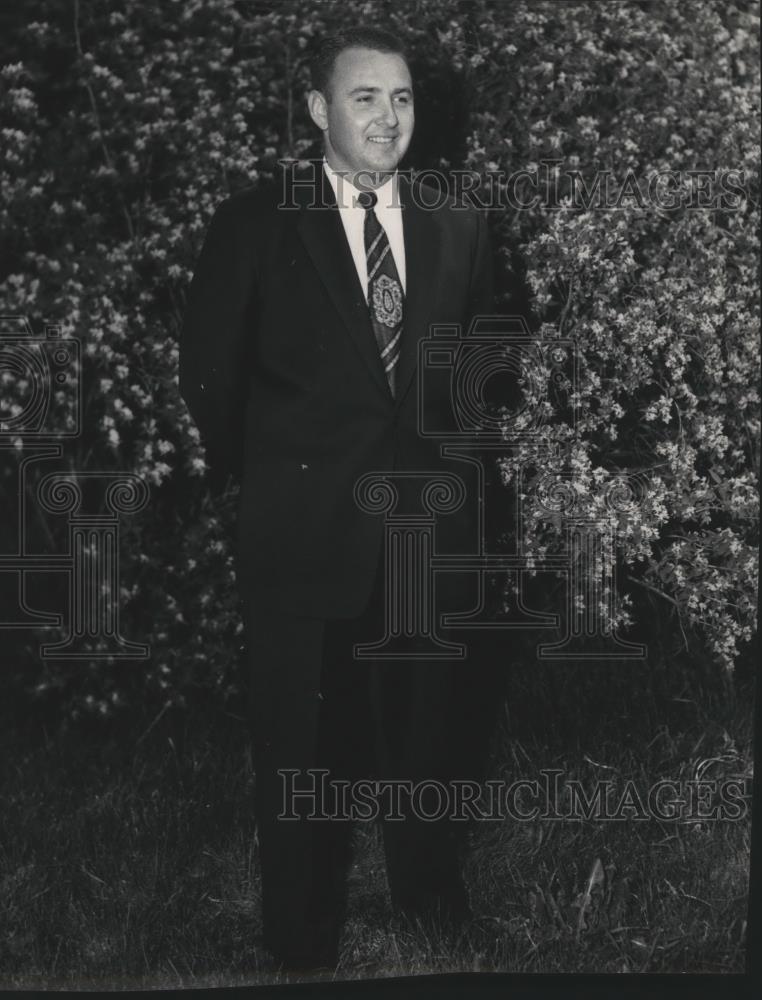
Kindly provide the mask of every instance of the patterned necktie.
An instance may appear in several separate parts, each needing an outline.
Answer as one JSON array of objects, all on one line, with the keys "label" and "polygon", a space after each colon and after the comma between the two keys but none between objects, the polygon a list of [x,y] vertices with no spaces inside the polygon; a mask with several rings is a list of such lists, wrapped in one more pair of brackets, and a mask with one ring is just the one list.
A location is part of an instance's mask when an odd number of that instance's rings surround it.
[{"label": "patterned necktie", "polygon": [[395,370],[400,354],[400,342],[402,331],[404,295],[387,236],[373,209],[378,201],[375,192],[363,191],[358,196],[358,203],[365,209],[364,234],[368,280],[368,299],[373,329],[392,395],[395,395]]}]

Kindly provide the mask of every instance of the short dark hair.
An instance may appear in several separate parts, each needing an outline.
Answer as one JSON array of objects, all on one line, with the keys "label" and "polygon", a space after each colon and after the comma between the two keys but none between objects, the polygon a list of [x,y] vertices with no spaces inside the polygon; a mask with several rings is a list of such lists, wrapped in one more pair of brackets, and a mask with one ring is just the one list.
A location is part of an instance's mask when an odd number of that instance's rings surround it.
[{"label": "short dark hair", "polygon": [[355,27],[341,30],[326,36],[319,42],[310,62],[311,86],[327,95],[327,88],[336,60],[340,53],[349,48],[364,48],[376,51],[399,54],[408,64],[407,52],[401,39],[392,33],[379,28],[369,27]]}]

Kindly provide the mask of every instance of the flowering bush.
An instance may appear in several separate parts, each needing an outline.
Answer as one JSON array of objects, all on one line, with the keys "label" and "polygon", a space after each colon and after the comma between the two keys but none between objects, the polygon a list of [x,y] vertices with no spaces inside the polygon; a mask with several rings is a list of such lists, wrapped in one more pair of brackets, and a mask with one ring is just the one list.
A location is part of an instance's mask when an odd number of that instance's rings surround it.
[{"label": "flowering bush", "polygon": [[[633,580],[671,601],[683,624],[705,637],[718,665],[730,670],[756,625],[756,494],[759,470],[757,239],[759,154],[756,7],[747,2],[584,4],[435,0],[396,5],[386,2],[235,2],[231,0],[132,0],[116,9],[104,0],[37,3],[6,19],[0,98],[3,138],[0,168],[3,312],[28,316],[36,332],[49,323],[81,342],[82,432],[63,452],[70,470],[129,470],[151,486],[151,504],[122,531],[123,632],[151,645],[151,659],[136,666],[23,667],[41,695],[67,688],[75,710],[109,713],[116,704],[147,698],[180,701],[196,688],[234,694],[240,634],[230,547],[233,497],[222,504],[211,495],[203,446],[177,390],[177,341],[188,282],[213,208],[230,191],[272,175],[280,156],[302,157],[316,138],[302,100],[308,81],[305,56],[314,35],[350,19],[392,27],[407,40],[413,53],[420,125],[411,155],[415,166],[467,167],[482,177],[501,171],[530,177],[551,160],[541,198],[490,212],[504,311],[524,307],[519,286],[526,283],[534,328],[542,334],[574,338],[579,364],[576,422],[555,418],[551,431],[560,448],[546,470],[573,471],[580,489],[593,490],[605,469],[637,469],[647,477],[646,497],[628,516],[622,557]],[[577,203],[574,177],[590,191],[603,170],[613,177],[615,208]],[[637,194],[652,175],[671,171],[676,207],[665,207]],[[709,186],[724,184],[722,205],[691,205],[702,185],[694,170],[709,171]],[[527,549],[541,553],[554,544],[552,523],[527,535]],[[73,425],[75,400],[59,390],[55,409],[62,428]],[[37,541],[66,547],[64,527],[48,526]],[[627,602],[618,602],[615,621],[628,622]],[[4,393],[26,391],[5,376]],[[14,461],[24,454],[25,440],[18,437]]]},{"label": "flowering bush", "polygon": [[[483,13],[475,58],[482,87],[512,77],[506,96],[486,104],[472,134],[469,160],[477,169],[487,160],[516,171],[533,171],[538,160],[552,163],[544,205],[498,220],[505,247],[521,245],[534,307],[549,336],[573,337],[580,366],[576,395],[578,422],[554,426],[554,437],[565,446],[545,468],[572,469],[578,490],[589,491],[606,468],[645,473],[645,497],[629,511],[623,542],[623,562],[644,567],[637,580],[671,600],[682,620],[705,638],[716,662],[729,671],[756,626],[759,450],[759,306],[757,269],[759,210],[758,20],[752,5],[703,3],[691,6],[516,4],[509,23],[495,7]],[[575,198],[574,181],[582,177],[586,199]],[[540,533],[528,534],[527,547],[540,545]],[[622,603],[617,623],[629,621]]]}]

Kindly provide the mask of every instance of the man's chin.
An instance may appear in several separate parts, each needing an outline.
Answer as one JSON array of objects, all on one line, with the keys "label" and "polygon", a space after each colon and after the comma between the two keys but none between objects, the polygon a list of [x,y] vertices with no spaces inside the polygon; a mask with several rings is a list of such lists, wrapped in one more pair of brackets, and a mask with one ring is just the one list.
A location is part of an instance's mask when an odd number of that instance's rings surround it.
[{"label": "man's chin", "polygon": [[398,145],[395,143],[385,147],[370,150],[366,158],[364,169],[371,171],[379,171],[387,174],[396,169],[402,157],[404,151],[401,152]]}]

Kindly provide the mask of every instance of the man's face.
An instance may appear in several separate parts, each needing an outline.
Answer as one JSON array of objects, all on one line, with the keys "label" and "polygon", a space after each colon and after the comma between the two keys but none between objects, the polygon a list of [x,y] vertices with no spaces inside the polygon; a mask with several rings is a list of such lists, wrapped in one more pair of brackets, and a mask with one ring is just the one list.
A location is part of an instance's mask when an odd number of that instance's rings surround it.
[{"label": "man's face", "polygon": [[356,174],[359,170],[379,174],[375,179],[361,177],[361,186],[376,187],[395,169],[409,146],[414,126],[412,82],[406,62],[400,55],[363,48],[350,48],[342,51],[336,59],[326,95],[314,91],[310,94],[309,107],[314,121],[324,132],[326,158],[332,169]]}]

